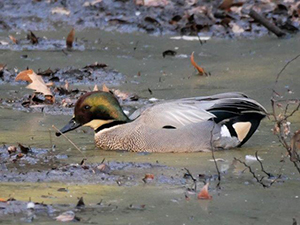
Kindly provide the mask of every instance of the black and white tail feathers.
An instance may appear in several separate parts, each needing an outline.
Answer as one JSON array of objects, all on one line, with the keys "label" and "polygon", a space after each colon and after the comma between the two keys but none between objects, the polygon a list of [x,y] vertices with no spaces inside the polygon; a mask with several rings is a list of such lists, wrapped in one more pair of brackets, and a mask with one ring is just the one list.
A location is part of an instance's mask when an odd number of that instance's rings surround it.
[{"label": "black and white tail feathers", "polygon": [[265,117],[267,113],[264,107],[254,100],[250,99],[244,94],[240,94],[240,96],[236,93],[234,93],[238,96],[232,98],[231,94],[227,99],[227,96],[223,96],[217,100],[215,100],[215,104],[206,111],[210,112],[216,116],[213,120],[217,123],[221,125],[221,135],[235,137],[237,137],[240,142],[239,147],[246,143],[256,130],[259,125],[261,120]]}]

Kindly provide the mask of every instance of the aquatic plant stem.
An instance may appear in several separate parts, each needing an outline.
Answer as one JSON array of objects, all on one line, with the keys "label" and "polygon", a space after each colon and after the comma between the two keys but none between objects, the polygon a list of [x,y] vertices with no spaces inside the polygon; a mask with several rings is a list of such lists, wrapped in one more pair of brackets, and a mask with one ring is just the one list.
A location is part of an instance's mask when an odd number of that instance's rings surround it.
[{"label": "aquatic plant stem", "polygon": [[72,141],[64,134],[57,128],[53,125],[52,124],[52,128],[53,128],[58,132],[72,144],[85,158],[85,156],[84,154],[77,145]]}]

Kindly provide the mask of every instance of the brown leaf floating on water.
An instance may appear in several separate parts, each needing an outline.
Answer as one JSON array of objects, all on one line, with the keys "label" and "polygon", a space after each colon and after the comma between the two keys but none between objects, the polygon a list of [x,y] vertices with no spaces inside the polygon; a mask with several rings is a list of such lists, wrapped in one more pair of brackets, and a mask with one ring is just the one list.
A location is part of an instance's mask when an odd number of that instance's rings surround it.
[{"label": "brown leaf floating on water", "polygon": [[21,80],[26,81],[30,83],[26,88],[31,89],[38,93],[42,93],[45,97],[47,99],[52,103],[54,103],[54,99],[53,95],[51,91],[47,86],[42,77],[36,74],[33,70],[29,69],[30,70],[26,70],[22,71],[16,76],[15,81],[17,81]]},{"label": "brown leaf floating on water", "polygon": [[206,183],[206,186],[205,184],[199,193],[198,193],[197,197],[198,199],[209,200],[213,198],[211,197],[213,196],[209,195],[208,189],[209,183]]},{"label": "brown leaf floating on water", "polygon": [[75,34],[75,30],[73,27],[72,29],[69,33],[66,40],[66,44],[67,48],[72,48],[73,46],[74,38]]},{"label": "brown leaf floating on water", "polygon": [[145,176],[142,180],[146,183],[148,181],[152,181],[154,179],[154,175],[152,174],[145,174]]},{"label": "brown leaf floating on water", "polygon": [[197,65],[197,64],[194,60],[194,52],[192,52],[190,59],[191,59],[191,63],[197,70],[200,76],[201,75],[202,75],[206,74],[203,68]]},{"label": "brown leaf floating on water", "polygon": [[9,35],[9,37],[14,44],[18,44],[18,40],[14,37],[15,36]]}]

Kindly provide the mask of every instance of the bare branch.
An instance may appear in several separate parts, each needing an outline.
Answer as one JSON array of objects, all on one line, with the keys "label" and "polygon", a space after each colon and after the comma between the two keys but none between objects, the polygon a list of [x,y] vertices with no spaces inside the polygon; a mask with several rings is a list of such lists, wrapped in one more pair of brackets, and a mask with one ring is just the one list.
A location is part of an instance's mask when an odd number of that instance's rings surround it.
[{"label": "bare branch", "polygon": [[277,77],[275,81],[275,84],[277,84],[280,76],[284,70],[285,70],[288,65],[299,57],[300,57],[300,54],[298,55],[292,59],[288,61],[285,65],[277,75]]},{"label": "bare branch", "polygon": [[268,177],[269,178],[274,176],[270,173],[266,172],[261,161],[258,156],[258,151],[256,151],[255,156],[261,167],[261,171],[267,175]]},{"label": "bare branch", "polygon": [[263,181],[262,181],[264,177],[263,176],[260,180],[249,165],[248,165],[244,162],[239,159],[238,160],[235,156],[234,159],[235,160],[242,164],[247,168],[248,168],[249,172],[250,172],[257,182],[258,183],[264,187],[264,188],[268,188],[269,186],[263,183]]}]

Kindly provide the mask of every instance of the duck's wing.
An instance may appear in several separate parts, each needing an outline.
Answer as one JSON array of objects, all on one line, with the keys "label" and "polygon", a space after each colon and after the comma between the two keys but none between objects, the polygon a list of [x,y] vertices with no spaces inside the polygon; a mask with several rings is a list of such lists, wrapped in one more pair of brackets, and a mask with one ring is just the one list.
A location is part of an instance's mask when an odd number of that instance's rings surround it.
[{"label": "duck's wing", "polygon": [[240,115],[247,112],[257,112],[265,115],[266,111],[260,104],[241,93],[224,93],[216,95],[203,97],[189,98],[166,102],[153,105],[146,108],[142,109],[141,115],[137,119],[141,123],[147,124],[147,126],[155,128],[179,128],[191,124],[209,120],[212,119],[218,123],[221,121]]},{"label": "duck's wing", "polygon": [[142,123],[147,124],[148,127],[159,128],[179,128],[193,123],[197,123],[202,121],[206,121],[214,117],[214,115],[201,108],[199,104],[195,104],[195,102],[191,101],[176,101],[172,102],[169,102],[152,105],[153,106],[149,107],[142,112],[140,117],[136,118]]},{"label": "duck's wing", "polygon": [[[167,101],[160,103],[155,103],[144,106],[138,109],[132,113],[129,117],[131,120],[135,120],[137,118],[146,110],[154,106],[160,105],[161,104],[165,104],[163,105],[167,106],[166,103],[172,103],[171,105],[176,108],[176,103],[176,102],[193,101],[197,101],[208,100],[206,101],[212,100],[230,98],[248,98],[245,94],[238,92],[228,92],[226,93],[222,93],[210,96],[205,96],[197,97],[187,98],[176,100]],[[174,104],[175,102],[175,105],[172,104]]]}]

